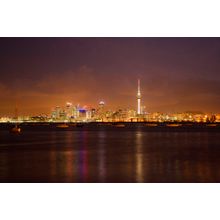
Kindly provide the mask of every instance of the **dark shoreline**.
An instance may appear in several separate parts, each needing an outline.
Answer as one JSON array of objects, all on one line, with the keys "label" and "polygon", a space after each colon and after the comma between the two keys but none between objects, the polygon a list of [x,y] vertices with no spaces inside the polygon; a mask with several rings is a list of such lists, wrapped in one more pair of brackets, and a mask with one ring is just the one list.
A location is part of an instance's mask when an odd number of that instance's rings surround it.
[{"label": "dark shoreline", "polygon": [[[202,132],[200,131],[216,132],[220,132],[220,123],[206,123],[184,122],[128,122],[100,122],[78,123],[74,123],[70,122],[66,123],[56,122],[57,123],[43,122],[24,122],[19,124],[23,131],[56,131],[79,130],[100,130],[98,129],[113,130],[117,129],[120,130],[135,130],[139,129],[149,131],[159,131],[157,132],[166,131],[181,131],[188,132],[195,131]],[[0,131],[9,130],[16,124],[12,123],[0,123]]]}]

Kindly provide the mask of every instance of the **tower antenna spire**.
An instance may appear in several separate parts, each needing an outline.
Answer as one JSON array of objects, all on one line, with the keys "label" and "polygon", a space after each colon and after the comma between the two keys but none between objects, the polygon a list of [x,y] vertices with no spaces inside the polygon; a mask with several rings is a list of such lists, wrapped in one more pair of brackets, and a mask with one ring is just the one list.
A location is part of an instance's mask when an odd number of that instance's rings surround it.
[{"label": "tower antenna spire", "polygon": [[138,79],[138,84],[137,99],[137,114],[140,115],[141,113],[141,98],[140,83],[140,79]]}]

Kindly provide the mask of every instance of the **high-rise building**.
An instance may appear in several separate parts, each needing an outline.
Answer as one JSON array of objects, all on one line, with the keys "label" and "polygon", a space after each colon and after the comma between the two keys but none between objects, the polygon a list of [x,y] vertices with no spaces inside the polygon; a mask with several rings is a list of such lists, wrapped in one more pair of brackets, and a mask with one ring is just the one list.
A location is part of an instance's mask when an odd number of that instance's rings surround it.
[{"label": "high-rise building", "polygon": [[141,113],[141,99],[140,84],[140,79],[138,79],[138,85],[137,100],[137,114],[140,115]]},{"label": "high-rise building", "polygon": [[58,106],[56,106],[54,110],[52,112],[52,118],[55,119],[55,120],[60,118],[61,108]]},{"label": "high-rise building", "polygon": [[65,108],[67,118],[71,118],[73,116],[72,112],[73,110],[72,103],[68,102],[66,104],[66,110]]},{"label": "high-rise building", "polygon": [[100,101],[99,104],[99,108],[102,108],[103,109],[105,105],[105,102],[104,101]]}]

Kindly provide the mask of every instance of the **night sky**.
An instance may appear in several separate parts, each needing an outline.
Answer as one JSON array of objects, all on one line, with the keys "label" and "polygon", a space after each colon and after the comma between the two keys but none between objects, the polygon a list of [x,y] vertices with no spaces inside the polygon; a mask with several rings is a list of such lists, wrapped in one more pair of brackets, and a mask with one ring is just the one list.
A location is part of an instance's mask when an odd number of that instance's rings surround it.
[{"label": "night sky", "polygon": [[217,113],[220,111],[220,38],[0,38],[0,116],[13,115],[15,106],[18,105],[19,113],[23,115],[47,114],[57,105],[64,106],[67,101],[77,104],[97,107],[99,101],[104,100],[108,109],[126,108],[136,109],[137,78],[141,78],[142,103],[149,112],[159,111],[163,112],[198,111]]}]

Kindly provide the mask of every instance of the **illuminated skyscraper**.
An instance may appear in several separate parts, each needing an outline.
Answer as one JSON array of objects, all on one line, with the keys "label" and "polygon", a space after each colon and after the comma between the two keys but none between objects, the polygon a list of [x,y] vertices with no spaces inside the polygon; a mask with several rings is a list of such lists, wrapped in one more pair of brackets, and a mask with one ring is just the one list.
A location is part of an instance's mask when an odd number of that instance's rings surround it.
[{"label": "illuminated skyscraper", "polygon": [[71,118],[73,114],[72,115],[73,108],[72,107],[72,103],[68,102],[66,104],[66,110],[65,108],[66,114],[66,116],[69,118]]},{"label": "illuminated skyscraper", "polygon": [[141,99],[140,84],[140,79],[138,79],[138,85],[137,100],[137,114],[140,115],[141,113]]},{"label": "illuminated skyscraper", "polygon": [[99,108],[104,108],[105,104],[105,102],[104,101],[100,101],[99,104]]}]

